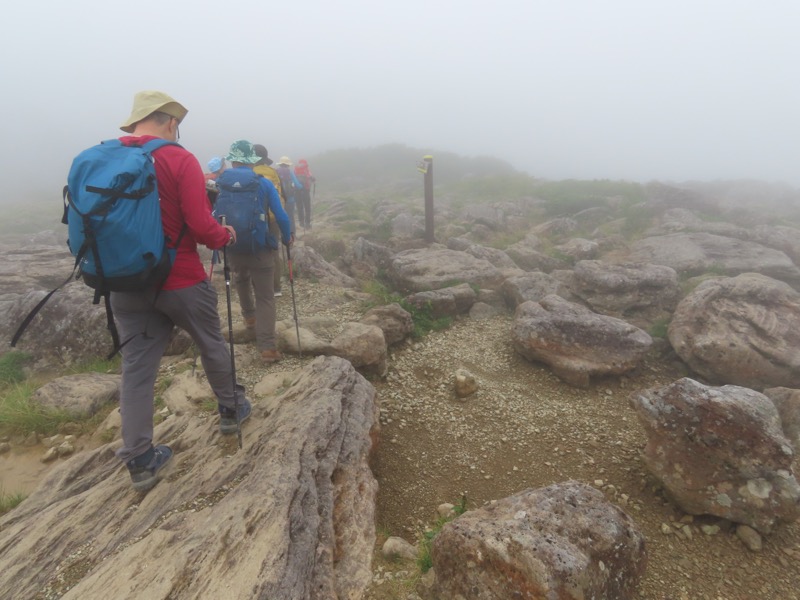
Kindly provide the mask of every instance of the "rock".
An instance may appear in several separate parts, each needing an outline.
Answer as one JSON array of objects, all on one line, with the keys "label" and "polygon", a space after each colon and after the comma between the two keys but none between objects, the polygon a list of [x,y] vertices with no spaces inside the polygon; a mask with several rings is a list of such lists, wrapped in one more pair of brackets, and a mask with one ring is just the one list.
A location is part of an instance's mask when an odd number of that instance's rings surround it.
[{"label": "rock", "polygon": [[758,532],[746,525],[738,525],[736,529],[736,535],[751,552],[759,552],[763,549],[762,539]]},{"label": "rock", "polygon": [[468,312],[476,300],[476,293],[467,283],[430,291],[419,292],[406,297],[404,301],[418,309],[429,313],[431,318],[454,317]]},{"label": "rock", "polygon": [[598,255],[599,249],[599,245],[596,241],[580,238],[573,238],[565,243],[556,246],[556,250],[569,257],[574,260],[582,260],[593,259]]},{"label": "rock", "polygon": [[530,273],[525,275],[511,277],[505,280],[501,287],[501,291],[506,300],[508,306],[514,308],[526,301],[538,302],[552,293],[572,302],[575,298],[565,283],[555,276],[545,273]]},{"label": "rock", "polygon": [[595,312],[628,320],[638,319],[641,323],[650,323],[674,311],[681,294],[681,290],[676,271],[670,267],[660,265],[627,263],[619,264],[611,264],[594,260],[582,260],[576,264],[569,282],[570,291]]},{"label": "rock", "polygon": [[475,377],[468,371],[464,369],[460,369],[456,371],[454,378],[454,385],[456,396],[459,398],[465,398],[475,393],[478,389],[478,383]]},{"label": "rock", "polygon": [[372,374],[385,377],[388,368],[387,359],[387,345],[382,331],[379,327],[352,322],[346,324],[344,330],[332,340],[331,345],[333,354],[347,359],[358,369],[367,374]]},{"label": "rock", "polygon": [[284,351],[299,352],[297,335],[299,330],[302,353],[309,355],[328,355],[332,353],[331,341],[340,330],[340,326],[335,319],[327,317],[302,317],[299,322],[299,328],[293,319],[280,320],[276,322],[276,335],[278,348]]},{"label": "rock", "polygon": [[452,518],[456,516],[455,507],[453,504],[447,503],[443,503],[437,507],[437,513],[439,517],[444,519],[448,519]]},{"label": "rock", "polygon": [[40,462],[47,463],[52,461],[56,459],[59,455],[57,447],[51,447],[46,451],[40,459]]},{"label": "rock", "polygon": [[[375,541],[374,509],[377,484],[367,464],[378,426],[374,388],[345,361],[335,357],[319,357],[303,368],[298,385],[280,397],[255,403],[253,415],[243,428],[243,449],[237,451],[235,440],[220,438],[217,419],[184,415],[171,418],[156,427],[156,439],[169,441],[176,453],[161,482],[146,494],[134,492],[124,468],[114,455],[115,444],[80,453],[54,466],[36,490],[16,509],[0,517],[0,589],[13,589],[15,598],[33,598],[49,587],[58,586],[62,573],[70,572],[69,590],[62,588],[63,598],[265,598],[287,600],[308,597],[310,589],[320,598],[360,598],[371,581],[370,559]],[[147,564],[159,566],[143,578],[142,567]]]},{"label": "rock", "polygon": [[447,246],[449,249],[466,252],[476,258],[485,260],[500,269],[514,269],[518,268],[516,264],[504,251],[476,244],[465,238],[452,238],[447,241]]},{"label": "rock", "polygon": [[777,523],[794,521],[800,514],[800,486],[792,472],[793,450],[781,430],[777,411],[769,399],[756,391],[736,386],[710,387],[688,378],[683,378],[667,386],[633,394],[631,400],[648,439],[643,454],[645,465],[662,483],[671,497],[683,511],[693,515],[709,514],[747,525],[768,534]]},{"label": "rock", "polygon": [[678,233],[668,235],[644,238],[631,245],[630,261],[665,265],[671,267],[680,274],[693,276],[715,271],[730,276],[753,272],[789,283],[796,288],[800,283],[800,271],[784,253],[755,243],[707,233]]},{"label": "rock", "polygon": [[414,292],[435,290],[458,283],[473,284],[480,288],[498,289],[504,277],[498,268],[487,261],[464,252],[432,247],[423,249],[411,249],[400,252],[393,257],[387,274],[397,289],[406,292]]},{"label": "rock", "polygon": [[770,388],[763,391],[764,395],[768,397],[774,404],[778,412],[781,422],[782,430],[793,446],[795,453],[796,461],[800,454],[800,390],[780,387],[776,388]]},{"label": "rock", "polygon": [[59,457],[63,457],[72,455],[75,451],[74,445],[70,442],[65,441],[56,448],[57,453]]},{"label": "rock", "polygon": [[[107,328],[107,318],[103,304],[96,305],[92,303],[93,291],[81,281],[72,281],[52,296],[32,321],[17,346],[19,350],[31,353],[38,359],[44,359],[61,367],[97,359],[111,351],[113,344]],[[13,332],[34,307],[48,293],[41,289],[29,291],[20,297],[7,309],[8,322],[14,326],[5,339],[10,339]],[[62,278],[69,274],[68,269]]]},{"label": "rock", "polygon": [[647,561],[644,537],[630,517],[616,507],[606,502],[601,492],[574,480],[535,490],[526,490],[482,508],[467,512],[443,526],[433,541],[431,554],[435,572],[434,596],[440,600],[514,598],[612,598],[619,600],[638,598],[637,587],[644,573]]},{"label": "rock", "polygon": [[343,273],[333,265],[329,263],[310,246],[293,246],[291,251],[294,271],[294,275],[301,278],[313,278],[318,281],[330,285],[350,288],[356,286],[356,281],[351,277]]},{"label": "rock", "polygon": [[404,539],[399,537],[391,536],[384,543],[382,547],[382,555],[387,558],[392,559],[398,558],[408,560],[416,560],[417,554],[416,548]]},{"label": "rock", "polygon": [[365,313],[360,322],[367,325],[377,326],[383,331],[386,342],[389,346],[399,343],[404,340],[414,332],[414,322],[411,314],[404,309],[397,303],[390,304],[376,307],[369,310]]},{"label": "rock", "polygon": [[38,389],[31,395],[31,401],[37,405],[50,409],[63,410],[81,417],[88,417],[93,415],[105,404],[118,400],[121,381],[121,376],[90,372],[80,374],[63,376],[49,382]]},{"label": "rock", "polygon": [[0,454],[4,454],[10,451],[11,450],[11,446],[9,442],[5,441],[1,442],[0,443]]},{"label": "rock", "polygon": [[489,319],[504,313],[503,309],[481,302],[475,302],[469,310],[469,318],[477,320]]},{"label": "rock", "polygon": [[597,375],[622,374],[635,368],[641,361],[652,343],[650,336],[645,332],[621,320],[597,314],[588,309],[565,300],[555,295],[548,295],[538,303],[528,301],[517,307],[512,328],[512,342],[516,351],[527,359],[547,364],[556,375],[573,385],[588,387],[590,377]]},{"label": "rock", "polygon": [[679,303],[668,329],[669,340],[676,353],[695,372],[714,383],[729,383],[755,389],[770,387],[800,387],[800,364],[797,350],[800,346],[800,294],[784,283],[756,273],[747,273],[736,277],[711,280],[702,283]]}]

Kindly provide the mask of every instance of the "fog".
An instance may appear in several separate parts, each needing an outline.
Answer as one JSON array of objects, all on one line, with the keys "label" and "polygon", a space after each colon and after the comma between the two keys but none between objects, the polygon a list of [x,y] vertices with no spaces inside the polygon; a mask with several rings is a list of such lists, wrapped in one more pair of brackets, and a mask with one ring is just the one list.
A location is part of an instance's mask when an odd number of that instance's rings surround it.
[{"label": "fog", "polygon": [[381,3],[362,0],[276,2],[245,0],[235,3],[176,0],[119,3],[106,0],[45,1],[7,5],[0,45],[1,105],[4,123],[0,152],[5,201],[51,197],[57,201],[73,156],[87,146],[121,134],[117,126],[128,117],[135,91],[160,88],[190,109],[181,129],[181,142],[203,163],[241,137],[267,146],[271,156],[308,157],[325,150],[399,143],[424,150],[495,156],[536,177],[679,181],[753,178],[799,185],[798,156],[800,89],[795,67],[800,51],[800,4],[792,0],[675,0],[665,3],[619,0],[501,0],[494,2],[436,0]]}]

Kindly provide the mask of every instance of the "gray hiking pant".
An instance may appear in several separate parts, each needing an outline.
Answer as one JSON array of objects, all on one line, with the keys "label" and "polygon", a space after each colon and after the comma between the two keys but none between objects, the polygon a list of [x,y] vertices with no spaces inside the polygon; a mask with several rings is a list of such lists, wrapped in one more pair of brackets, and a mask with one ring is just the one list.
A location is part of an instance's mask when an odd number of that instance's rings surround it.
[{"label": "gray hiking pant", "polygon": [[[126,462],[146,452],[153,442],[154,387],[161,358],[168,344],[174,326],[178,326],[190,334],[199,350],[202,364],[209,383],[220,404],[233,410],[235,404],[232,381],[231,360],[228,346],[221,334],[217,292],[207,280],[190,287],[176,290],[162,290],[155,298],[155,289],[144,292],[116,292],[111,294],[111,303],[121,342],[125,344],[122,348],[122,382],[120,396],[123,446],[116,453],[121,460]],[[244,387],[236,386],[240,403],[245,399]]]},{"label": "gray hiking pant", "polygon": [[276,250],[263,250],[256,254],[239,254],[229,253],[228,257],[240,303],[243,317],[246,321],[255,318],[256,345],[259,352],[276,348],[275,332],[276,322],[276,311],[274,295],[273,276]]}]

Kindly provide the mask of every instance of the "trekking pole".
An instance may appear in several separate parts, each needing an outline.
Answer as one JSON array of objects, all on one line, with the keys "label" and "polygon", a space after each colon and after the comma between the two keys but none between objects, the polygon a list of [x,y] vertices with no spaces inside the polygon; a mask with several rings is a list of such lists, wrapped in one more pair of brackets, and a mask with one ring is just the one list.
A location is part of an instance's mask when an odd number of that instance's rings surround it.
[{"label": "trekking pole", "polygon": [[293,282],[293,276],[292,261],[289,246],[285,246],[287,255],[288,268],[290,287],[292,299],[294,319],[295,323],[298,345],[298,352],[299,358],[302,358],[302,352],[299,329],[299,323],[297,313],[295,294]]},{"label": "trekking pole", "polygon": [[[230,279],[230,270],[227,255],[227,244],[222,248],[223,260],[223,269],[225,281],[227,306],[227,311],[230,349],[232,380],[232,387],[234,398],[234,408],[236,416],[238,445],[241,450],[242,447],[242,439],[240,417],[238,409],[237,381],[236,374],[233,331],[232,320],[231,299]],[[220,215],[220,221],[223,226],[227,225],[225,215]]]}]

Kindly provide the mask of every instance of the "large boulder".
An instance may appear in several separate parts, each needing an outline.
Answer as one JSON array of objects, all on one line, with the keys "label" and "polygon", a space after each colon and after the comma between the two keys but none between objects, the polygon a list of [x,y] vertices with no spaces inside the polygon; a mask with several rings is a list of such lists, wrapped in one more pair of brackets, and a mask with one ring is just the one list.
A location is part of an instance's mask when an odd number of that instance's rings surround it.
[{"label": "large boulder", "polygon": [[510,277],[503,282],[501,290],[508,306],[514,308],[526,301],[538,302],[548,295],[554,294],[571,301],[576,299],[572,294],[563,277],[558,277],[553,274],[541,272],[532,272],[524,275]]},{"label": "large boulder", "polygon": [[374,388],[343,359],[322,356],[306,366],[279,397],[255,399],[253,416],[243,427],[243,449],[237,450],[235,436],[221,438],[216,418],[188,413],[169,417],[156,428],[156,440],[168,442],[175,449],[174,465],[167,467],[163,480],[147,494],[136,493],[111,444],[77,455],[53,468],[37,489],[21,505],[0,518],[0,589],[12,590],[15,598],[53,597],[134,599],[251,598],[294,600],[301,598],[360,598],[371,581],[371,559],[375,538],[374,512],[377,484],[367,464],[378,426]]},{"label": "large boulder", "polygon": [[406,292],[412,292],[433,290],[459,283],[467,283],[476,285],[481,288],[498,289],[503,279],[503,275],[496,267],[486,260],[477,258],[465,252],[433,247],[431,248],[405,250],[395,255],[392,259],[388,274],[396,289]]},{"label": "large boulder", "polygon": [[680,233],[644,238],[634,243],[631,248],[630,261],[635,262],[651,263],[670,266],[679,273],[691,276],[712,272],[721,272],[726,275],[733,276],[749,272],[757,272],[789,283],[795,287],[800,286],[800,270],[785,253],[756,243],[708,233]]},{"label": "large boulder", "polygon": [[414,323],[412,315],[397,303],[391,303],[391,304],[375,307],[367,311],[359,322],[368,325],[373,325],[379,327],[383,332],[385,338],[386,344],[390,346],[401,342],[414,332]]},{"label": "large boulder", "polygon": [[631,400],[647,436],[643,457],[648,469],[658,478],[681,509],[693,515],[709,514],[747,525],[765,533],[771,532],[776,523],[793,521],[800,516],[800,486],[792,472],[794,453],[790,442],[783,434],[777,409],[767,397],[753,390],[737,386],[709,387],[687,377],[667,386],[634,394]]},{"label": "large boulder", "polygon": [[763,394],[772,401],[776,408],[780,417],[782,429],[786,437],[792,444],[795,454],[795,461],[800,455],[800,390],[781,387],[764,389]]},{"label": "large boulder", "polygon": [[419,292],[408,296],[404,299],[408,304],[422,310],[429,310],[431,318],[451,317],[467,313],[476,301],[477,294],[467,283],[454,286],[430,291]]},{"label": "large boulder", "polygon": [[669,341],[678,355],[695,372],[714,383],[729,383],[757,389],[768,387],[800,387],[800,294],[784,283],[756,273],[746,273],[733,278],[719,278],[703,282],[682,300],[676,309],[668,330]]},{"label": "large boulder", "polygon": [[435,574],[434,595],[438,600],[520,598],[539,599],[554,598],[603,598],[619,600],[638,598],[638,585],[644,574],[647,562],[644,537],[630,517],[617,507],[607,502],[600,491],[574,480],[535,490],[527,490],[496,502],[487,507],[467,512],[444,526],[434,539],[431,554]]},{"label": "large boulder", "polygon": [[357,286],[355,279],[343,273],[333,265],[328,262],[317,252],[311,246],[293,246],[291,252],[295,274],[300,277],[312,278],[318,281],[329,285],[352,288]]},{"label": "large boulder", "polygon": [[557,295],[550,295],[538,302],[527,301],[517,307],[512,328],[512,340],[515,350],[527,359],[547,364],[556,375],[573,385],[585,387],[589,385],[591,376],[627,373],[639,365],[652,344],[652,338],[644,331],[622,320],[597,314],[587,308],[567,301]]},{"label": "large boulder", "polygon": [[89,418],[105,405],[114,401],[118,400],[121,381],[120,375],[89,372],[59,377],[37,389],[31,396],[31,402],[47,409],[64,411],[81,418]]},{"label": "large boulder", "polygon": [[577,297],[596,312],[629,320],[637,319],[642,323],[652,322],[658,318],[674,311],[681,294],[681,290],[676,271],[668,266],[627,263],[621,264],[613,264],[592,260],[582,260],[575,265],[569,283],[570,290]]},{"label": "large boulder", "polygon": [[[72,281],[54,294],[31,322],[18,344],[18,348],[47,363],[63,366],[94,360],[109,353],[113,348],[113,342],[108,330],[106,312],[103,304],[92,304],[94,292],[81,281]],[[31,291],[14,302],[9,311],[9,321],[16,328],[47,293],[42,289]]]}]

